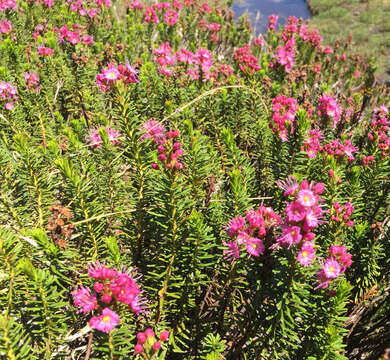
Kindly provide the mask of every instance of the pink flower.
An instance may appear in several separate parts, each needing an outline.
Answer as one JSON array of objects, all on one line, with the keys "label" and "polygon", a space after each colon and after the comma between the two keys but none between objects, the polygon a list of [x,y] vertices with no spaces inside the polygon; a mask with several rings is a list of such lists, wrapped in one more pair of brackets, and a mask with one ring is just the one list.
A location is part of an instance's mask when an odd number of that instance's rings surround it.
[{"label": "pink flower", "polygon": [[295,99],[286,97],[285,95],[278,95],[272,101],[272,108],[273,112],[272,117],[273,122],[269,122],[269,126],[273,131],[273,132],[278,134],[282,141],[287,141],[288,137],[287,132],[289,126],[291,135],[294,131],[294,127],[293,124],[295,120],[295,114],[298,109],[298,105]]},{"label": "pink flower", "polygon": [[250,47],[249,43],[245,46],[237,49],[234,53],[234,58],[240,69],[242,71],[246,74],[252,74],[256,71],[260,70],[260,66],[258,64],[258,60],[253,54],[250,48]]},{"label": "pink flower", "polygon": [[319,284],[316,288],[316,289],[320,288],[325,289],[329,286],[329,280],[325,274],[323,270],[319,270],[321,271],[317,272],[317,280],[319,283]]},{"label": "pink flower", "polygon": [[176,23],[178,18],[178,14],[177,12],[173,10],[169,10],[165,15],[164,18],[164,22],[170,26],[174,26]]},{"label": "pink flower", "polygon": [[324,183],[320,182],[321,183],[317,183],[314,187],[313,190],[315,194],[320,195],[324,192],[325,188],[325,187]]},{"label": "pink flower", "polygon": [[7,34],[12,30],[12,25],[9,21],[5,20],[0,20],[0,33]]},{"label": "pink flower", "polygon": [[[100,136],[99,131],[99,129],[92,129],[89,135],[88,140],[94,148],[101,148],[103,141]],[[116,130],[106,125],[105,129],[107,133],[109,142],[114,145],[120,143],[118,137],[120,137],[120,133]]]},{"label": "pink flower", "polygon": [[153,350],[159,350],[161,347],[161,343],[158,341],[156,341],[153,345]]},{"label": "pink flower", "polygon": [[104,308],[101,315],[97,317],[92,317],[90,320],[90,326],[95,329],[103,332],[108,333],[116,326],[119,324],[119,317],[115,312],[108,308]]},{"label": "pink flower", "polygon": [[247,242],[249,238],[249,236],[247,232],[245,231],[240,231],[237,236],[236,240],[239,245],[247,244]]},{"label": "pink flower", "polygon": [[168,330],[164,330],[161,332],[159,337],[162,342],[166,341],[168,339],[169,335],[169,331]]},{"label": "pink flower", "polygon": [[42,46],[38,46],[38,55],[50,56],[51,55],[54,53],[54,49],[49,48]]},{"label": "pink flower", "polygon": [[229,243],[223,242],[223,245],[227,247],[229,249],[225,249],[223,252],[224,256],[226,260],[233,261],[239,258],[239,248],[237,243],[232,241],[227,242]]},{"label": "pink flower", "polygon": [[13,110],[14,108],[14,102],[7,102],[5,105],[5,109],[8,110]]},{"label": "pink flower", "polygon": [[263,41],[261,37],[258,37],[254,39],[254,44],[257,46],[262,47],[263,43]]},{"label": "pink flower", "polygon": [[284,196],[294,195],[298,189],[299,187],[299,185],[295,176],[289,175],[286,180],[282,181],[278,180],[277,183],[278,186],[285,191],[283,195]]},{"label": "pink flower", "polygon": [[302,206],[306,207],[310,207],[314,205],[316,201],[316,199],[312,191],[310,190],[300,190],[298,193],[297,200]]},{"label": "pink flower", "polygon": [[147,338],[147,337],[144,332],[138,332],[137,335],[137,340],[139,344],[144,344],[146,342]]},{"label": "pink flower", "polygon": [[298,222],[302,221],[305,217],[306,215],[306,211],[304,207],[298,202],[296,201],[292,201],[294,202],[289,203],[286,208],[285,211],[287,216],[287,220],[290,222]]},{"label": "pink flower", "polygon": [[221,25],[217,23],[210,23],[208,26],[208,30],[214,32],[218,32],[220,29]]},{"label": "pink flower", "polygon": [[89,276],[97,280],[106,279],[113,279],[117,275],[117,271],[114,269],[106,267],[104,263],[100,263],[98,260],[95,264],[89,264]]},{"label": "pink flower", "polygon": [[250,227],[252,228],[259,229],[263,229],[262,232],[265,232],[265,224],[264,220],[262,216],[258,211],[252,210],[248,210],[246,213],[246,219],[248,222]]},{"label": "pink flower", "polygon": [[326,94],[324,94],[319,98],[318,105],[318,114],[323,117],[328,118],[332,120],[333,127],[334,129],[339,121],[340,121],[341,117],[341,109],[337,102],[336,102],[335,98],[330,95]]},{"label": "pink flower", "polygon": [[74,305],[80,308],[79,312],[87,313],[91,311],[97,307],[97,302],[96,295],[91,293],[90,289],[82,286],[77,290],[73,291],[72,293],[74,300]]},{"label": "pink flower", "polygon": [[16,0],[0,0],[0,11],[3,12],[10,9],[15,10],[16,8]]},{"label": "pink flower", "polygon": [[296,226],[289,226],[286,225],[282,226],[282,236],[280,236],[277,240],[278,243],[282,245],[286,245],[290,246],[294,244],[298,244],[302,239],[301,231],[300,227]]},{"label": "pink flower", "polygon": [[151,119],[143,124],[140,129],[145,133],[140,137],[140,141],[142,141],[148,138],[152,137],[153,139],[156,143],[160,143],[163,139],[166,131],[165,127],[159,122]]},{"label": "pink flower", "polygon": [[256,256],[256,257],[259,256],[264,253],[265,249],[265,247],[261,239],[257,238],[250,237],[248,240],[246,248],[246,252],[247,251],[249,255]]},{"label": "pink flower", "polygon": [[87,34],[83,36],[82,41],[83,44],[89,46],[93,45],[94,42],[93,37],[94,36],[90,35]]},{"label": "pink flower", "polygon": [[143,6],[141,2],[142,1],[137,0],[135,1],[133,1],[130,5],[129,7],[132,9],[134,9],[139,10],[143,8]]},{"label": "pink flower", "polygon": [[275,29],[278,18],[278,15],[273,14],[268,17],[269,22],[268,27],[268,31],[274,31]]},{"label": "pink flower", "polygon": [[241,216],[240,216],[233,218],[230,222],[228,228],[227,226],[229,236],[231,237],[238,233],[239,231],[243,230],[246,224],[245,219]]},{"label": "pink flower", "polygon": [[154,331],[152,330],[154,329],[148,328],[147,328],[144,333],[145,333],[146,337],[154,337],[155,335]]},{"label": "pink flower", "polygon": [[336,278],[340,275],[341,269],[340,265],[333,257],[329,257],[331,258],[328,258],[322,268],[323,271],[327,279],[332,279]]},{"label": "pink flower", "polygon": [[114,81],[118,79],[119,79],[120,75],[119,71],[114,67],[112,66],[107,69],[103,69],[102,71],[103,77],[104,75],[105,80],[110,81]]},{"label": "pink flower", "polygon": [[318,215],[322,214],[321,210],[318,208],[316,209],[308,209],[306,213],[304,228],[307,231],[313,229],[319,225],[319,222]]},{"label": "pink flower", "polygon": [[99,12],[99,10],[95,8],[89,8],[91,9],[87,9],[87,13],[90,18],[93,19]]},{"label": "pink flower", "polygon": [[205,48],[199,48],[196,53],[194,58],[194,62],[199,65],[200,65],[203,72],[207,72],[207,71],[213,64],[213,58],[211,52],[209,51]]},{"label": "pink flower", "polygon": [[315,254],[314,243],[307,241],[305,241],[302,245],[302,246],[297,258],[300,264],[305,267],[309,266],[313,261],[315,257]]},{"label": "pink flower", "polygon": [[170,42],[166,42],[161,44],[158,48],[154,50],[154,54],[156,57],[155,61],[161,66],[175,65],[174,64],[175,60],[173,56],[172,55],[172,49],[169,43]]},{"label": "pink flower", "polygon": [[286,73],[290,73],[294,65],[295,61],[296,51],[296,47],[295,49],[296,42],[294,37],[291,37],[285,44],[284,46],[278,46],[276,53],[274,56],[275,60],[274,64],[278,64],[283,66]]},{"label": "pink flower", "polygon": [[141,354],[143,351],[143,346],[140,344],[136,344],[134,348],[135,353],[137,354]]}]

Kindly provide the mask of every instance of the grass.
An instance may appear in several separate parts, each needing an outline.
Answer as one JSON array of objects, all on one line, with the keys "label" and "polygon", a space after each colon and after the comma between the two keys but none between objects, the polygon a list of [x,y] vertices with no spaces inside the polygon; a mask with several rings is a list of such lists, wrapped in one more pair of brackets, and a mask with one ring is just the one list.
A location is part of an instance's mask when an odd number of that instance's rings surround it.
[{"label": "grass", "polygon": [[390,82],[390,0],[308,0],[309,5],[313,15],[311,23],[311,27],[318,28],[326,43],[332,44],[336,39],[345,38],[351,33],[353,49],[360,54],[368,58],[375,57],[378,68],[377,73],[379,81]]}]

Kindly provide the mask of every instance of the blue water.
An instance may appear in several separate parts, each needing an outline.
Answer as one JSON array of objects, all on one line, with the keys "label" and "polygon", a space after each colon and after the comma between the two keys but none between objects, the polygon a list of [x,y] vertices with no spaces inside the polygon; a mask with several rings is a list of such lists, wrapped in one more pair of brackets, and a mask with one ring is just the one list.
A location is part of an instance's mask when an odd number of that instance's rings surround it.
[{"label": "blue water", "polygon": [[268,21],[268,15],[275,14],[279,16],[277,28],[286,23],[289,16],[294,16],[298,18],[302,17],[304,19],[310,18],[310,13],[307,4],[304,0],[236,0],[231,9],[236,13],[236,19],[247,11],[253,29],[254,29],[257,34],[262,33],[267,31]]}]

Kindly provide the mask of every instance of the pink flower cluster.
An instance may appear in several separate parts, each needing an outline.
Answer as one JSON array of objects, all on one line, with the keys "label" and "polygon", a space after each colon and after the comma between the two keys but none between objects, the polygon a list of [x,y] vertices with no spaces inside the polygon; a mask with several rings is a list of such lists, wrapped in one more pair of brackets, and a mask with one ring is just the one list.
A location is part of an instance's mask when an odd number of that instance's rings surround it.
[{"label": "pink flower cluster", "polygon": [[284,26],[284,30],[282,34],[282,38],[284,43],[286,43],[294,34],[298,32],[298,19],[294,16],[290,16],[288,19],[288,23]]},{"label": "pink flower cluster", "polygon": [[203,19],[202,18],[199,22],[201,27],[202,28],[206,31],[208,30],[210,33],[211,41],[216,42],[218,41],[217,35],[216,33],[220,30],[221,26],[220,24],[214,22],[209,24]]},{"label": "pink flower cluster", "polygon": [[160,66],[163,69],[168,68],[167,67],[175,64],[175,58],[172,54],[172,49],[168,41],[167,43],[162,43],[154,52],[155,57],[155,62],[157,62]]},{"label": "pink flower cluster", "polygon": [[59,42],[62,43],[66,41],[74,45],[81,43],[81,44],[89,46],[94,44],[93,36],[88,34],[83,34],[81,30],[81,25],[77,24],[73,24],[72,26],[73,30],[69,29],[67,23],[58,30],[59,38]]},{"label": "pink flower cluster", "polygon": [[[99,13],[99,9],[98,9],[94,7],[88,8],[84,3],[82,0],[67,0],[67,2],[69,6],[73,12],[78,13],[82,16],[87,16],[87,15],[92,19]],[[110,1],[107,3],[111,5]]]},{"label": "pink flower cluster", "polygon": [[0,0],[0,10],[1,12],[5,12],[7,10],[11,10],[9,9],[15,10],[16,8],[16,0]]},{"label": "pink flower cluster", "polygon": [[319,98],[318,103],[318,108],[317,115],[325,119],[331,119],[333,128],[335,128],[341,117],[341,108],[333,96],[326,94],[324,94]]},{"label": "pink flower cluster", "polygon": [[275,29],[278,19],[278,15],[272,14],[270,16],[269,14],[268,20],[269,24],[268,22],[268,31],[275,31]]},{"label": "pink flower cluster", "polygon": [[[100,136],[99,131],[101,129],[92,129],[88,137],[88,140],[91,145],[95,148],[101,148],[103,143],[103,141]],[[118,139],[121,135],[118,131],[106,125],[105,129],[108,135],[108,139],[111,144],[115,145],[120,143],[119,139]]]},{"label": "pink flower cluster", "polygon": [[17,93],[17,89],[9,83],[1,81],[0,84],[0,100],[6,101],[5,102],[5,107],[7,110],[11,110],[14,108],[14,104],[18,101],[18,99],[16,95]]},{"label": "pink flower cluster", "polygon": [[295,118],[296,111],[298,110],[298,105],[295,99],[280,94],[272,100],[272,108],[273,112],[272,117],[273,121],[269,125],[273,132],[279,135],[280,139],[284,142],[288,140],[288,132],[287,130],[289,126],[291,134],[295,131],[293,125]]},{"label": "pink flower cluster", "polygon": [[157,353],[157,352],[161,347],[161,342],[167,341],[169,336],[169,331],[165,330],[161,331],[159,337],[160,342],[155,338],[155,334],[152,328],[148,328],[143,332],[137,332],[137,343],[134,348],[135,354],[141,354],[145,352],[145,355],[147,355],[147,358],[150,358]]},{"label": "pink flower cluster", "polygon": [[[148,138],[152,138],[154,142],[157,146],[158,154],[159,152],[158,159],[167,169],[181,170],[183,166],[182,162],[179,161],[179,158],[183,155],[183,151],[181,148],[181,144],[176,140],[180,134],[178,130],[171,131],[166,131],[165,127],[155,120],[151,119],[142,125],[141,130],[145,133],[140,137],[140,141],[143,141]],[[156,163],[152,163],[152,167],[157,170],[160,166]]]},{"label": "pink flower cluster", "polygon": [[96,82],[98,86],[102,91],[106,91],[110,90],[113,85],[118,81],[122,80],[125,84],[134,83],[138,81],[137,77],[138,71],[127,63],[123,64],[116,65],[112,63],[108,63],[107,68],[102,69],[101,73],[97,74],[96,78]]},{"label": "pink flower cluster", "polygon": [[316,287],[324,289],[328,287],[330,281],[336,278],[346,270],[352,263],[352,258],[351,254],[347,252],[347,249],[343,246],[339,246],[335,244],[329,248],[330,255],[323,264],[321,270],[317,274],[317,279],[320,284]]},{"label": "pink flower cluster", "polygon": [[345,156],[347,156],[348,161],[351,162],[355,159],[353,155],[353,154],[357,152],[357,148],[356,147],[352,145],[351,140],[346,140],[344,144],[343,144],[337,140],[333,140],[333,141],[327,144],[323,147],[323,151],[327,152],[328,154],[333,155],[341,159]]},{"label": "pink flower cluster", "polygon": [[140,296],[141,292],[134,276],[134,272],[123,269],[119,270],[106,267],[104,263],[97,262],[95,265],[89,264],[89,276],[96,281],[93,286],[94,292],[92,293],[90,288],[82,286],[72,292],[75,306],[79,308],[78,312],[88,313],[94,310],[98,311],[104,307],[100,315],[92,317],[89,322],[91,327],[100,331],[108,333],[119,323],[119,315],[111,309],[107,307],[108,305],[119,308],[121,304],[134,313],[138,315],[142,310],[142,300]]},{"label": "pink flower cluster", "polygon": [[155,120],[151,119],[143,124],[141,127],[141,132],[142,130],[143,134],[140,138],[141,142],[148,138],[152,138],[156,144],[162,144],[164,141],[166,129],[165,128],[161,123]]},{"label": "pink flower cluster", "polygon": [[263,39],[260,37],[256,37],[254,40],[254,45],[260,47],[264,46],[263,45]]},{"label": "pink flower cluster", "polygon": [[143,9],[143,3],[142,5],[141,1],[137,0],[132,2],[131,2],[129,6],[130,9],[140,10]]},{"label": "pink flower cluster", "polygon": [[[180,142],[174,140],[179,137],[179,130],[173,131],[167,131],[167,137],[165,137],[162,143],[157,146],[157,149],[159,153],[158,159],[165,167],[174,169],[181,170],[183,166],[182,162],[179,161],[179,158],[183,155],[183,151],[181,148]],[[152,166],[156,169],[158,169],[158,164],[154,163]]]},{"label": "pink flower cluster", "polygon": [[307,29],[307,25],[303,24],[302,24],[299,29],[298,33],[301,39],[306,42],[311,44],[313,47],[317,47],[323,39],[319,34],[317,29],[309,30]]},{"label": "pink flower cluster", "polygon": [[49,56],[53,54],[54,53],[54,49],[53,49],[46,47],[42,46],[38,46],[37,50],[38,55],[47,56]]},{"label": "pink flower cluster", "polygon": [[300,149],[306,151],[308,157],[310,158],[314,158],[319,150],[320,152],[321,150],[321,140],[323,137],[319,129],[312,129],[308,131],[302,149]]},{"label": "pink flower cluster", "polygon": [[236,50],[233,55],[235,60],[239,65],[240,70],[244,72],[246,74],[253,74],[255,71],[260,70],[260,66],[258,64],[258,60],[253,54],[250,48],[249,44]]},{"label": "pink flower cluster", "polygon": [[28,73],[24,74],[24,79],[26,83],[26,85],[28,89],[32,89],[35,93],[38,93],[40,89],[39,83],[39,79],[38,74],[34,73]]},{"label": "pink flower cluster", "polygon": [[363,166],[370,166],[368,167],[372,168],[374,163],[375,163],[375,160],[373,155],[367,155],[369,156],[365,156],[362,158],[362,162]]},{"label": "pink flower cluster", "polygon": [[213,65],[213,58],[211,53],[206,48],[199,48],[195,54],[185,49],[180,49],[174,55],[169,42],[161,44],[154,52],[155,60],[159,65],[159,72],[164,75],[169,77],[173,76],[174,67],[176,63],[184,66],[186,71],[181,73],[181,75],[188,77],[192,80],[199,79],[201,72],[206,80],[209,74],[208,71]]},{"label": "pink flower cluster", "polygon": [[277,214],[269,207],[260,206],[257,210],[248,210],[245,217],[239,216],[232,219],[226,229],[228,232],[229,237],[234,239],[223,243],[227,248],[224,252],[225,258],[231,261],[236,260],[240,255],[240,249],[244,247],[249,256],[257,257],[263,254],[265,250],[265,238],[272,228],[280,223],[281,219],[279,215]]},{"label": "pink flower cluster", "polygon": [[164,16],[164,22],[170,26],[174,26],[176,23],[178,19],[179,14],[174,10],[168,10]]},{"label": "pink flower cluster", "polygon": [[12,26],[11,22],[10,22],[6,20],[0,20],[0,34],[7,34],[12,30]]},{"label": "pink flower cluster", "polygon": [[350,202],[346,202],[344,206],[344,209],[338,202],[334,202],[333,207],[333,215],[331,215],[331,220],[337,222],[345,222],[346,225],[350,227],[354,225],[354,222],[348,219],[351,217],[351,216],[354,210],[354,206]]},{"label": "pink flower cluster", "polygon": [[[158,14],[158,12],[163,12],[167,10],[163,16],[164,22],[170,26],[174,26],[178,19],[179,14],[174,10],[180,10],[181,6],[182,6],[180,2],[174,1],[172,5],[166,2],[155,3],[150,6],[144,6],[144,21],[147,23],[153,23],[157,24],[161,22]],[[134,1],[130,6],[130,8],[135,9],[142,9],[143,7],[139,1]]]},{"label": "pink flower cluster", "polygon": [[371,130],[368,134],[369,141],[373,141],[376,139],[377,143],[377,147],[381,150],[382,156],[387,156],[390,152],[390,112],[386,106],[381,106],[375,109],[374,112],[373,117],[371,121]]},{"label": "pink flower cluster", "polygon": [[278,64],[284,67],[285,72],[287,73],[291,72],[292,68],[293,68],[296,54],[296,41],[294,37],[292,37],[283,45],[285,46],[278,46],[276,54],[274,55],[275,59],[275,62],[271,65],[275,66],[274,65]]},{"label": "pink flower cluster", "polygon": [[322,199],[320,195],[324,192],[324,183],[316,183],[311,182],[310,185],[307,180],[303,180],[299,186],[298,183],[294,177],[289,176],[285,182],[278,181],[278,185],[285,191],[284,196],[291,196],[295,199],[288,203],[285,210],[286,216],[284,224],[282,226],[282,235],[277,240],[277,245],[292,247],[290,246],[294,245],[298,246],[300,250],[298,254],[298,260],[302,265],[306,267],[314,260],[315,252],[313,240],[316,236],[312,231],[318,226],[323,215],[323,211],[321,208]]}]

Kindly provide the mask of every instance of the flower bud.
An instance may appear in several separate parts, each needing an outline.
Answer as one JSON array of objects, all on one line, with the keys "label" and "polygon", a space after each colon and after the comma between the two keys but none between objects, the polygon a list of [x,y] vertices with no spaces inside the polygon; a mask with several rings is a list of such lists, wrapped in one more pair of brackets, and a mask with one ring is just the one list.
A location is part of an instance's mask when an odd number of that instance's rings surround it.
[{"label": "flower bud", "polygon": [[137,339],[139,344],[144,344],[146,342],[147,338],[146,334],[143,332],[138,332],[137,335]]},{"label": "flower bud", "polygon": [[167,340],[169,336],[169,331],[167,330],[165,330],[161,332],[160,335],[160,340],[164,342],[165,341]]},{"label": "flower bud", "polygon": [[136,354],[141,354],[143,351],[143,346],[141,344],[137,344],[136,346],[135,344],[134,350]]},{"label": "flower bud", "polygon": [[146,336],[147,337],[154,337],[155,335],[154,331],[152,330],[154,329],[148,328],[147,328],[144,333]]}]

